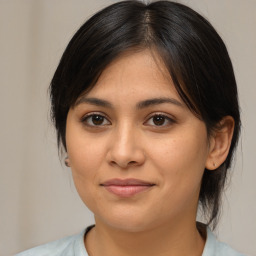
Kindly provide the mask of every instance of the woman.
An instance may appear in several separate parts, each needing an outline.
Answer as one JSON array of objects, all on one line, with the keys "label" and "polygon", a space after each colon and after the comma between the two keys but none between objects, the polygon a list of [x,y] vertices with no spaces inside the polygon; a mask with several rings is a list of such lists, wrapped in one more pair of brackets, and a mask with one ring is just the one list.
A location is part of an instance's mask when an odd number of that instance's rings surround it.
[{"label": "woman", "polygon": [[[188,7],[174,2],[158,1],[147,5],[137,1],[124,1],[112,5],[97,13],[82,26],[73,37],[64,53],[52,80],[51,87],[52,116],[57,132],[58,144],[66,153],[65,164],[71,168],[75,185],[82,200],[95,215],[95,224],[79,235],[70,237],[23,252],[18,255],[88,255],[92,256],[175,255],[242,255],[226,245],[218,242],[210,230],[210,225],[214,228],[217,224],[220,200],[226,177],[239,136],[240,126],[240,118],[235,77],[230,59],[224,43],[209,22]],[[195,222],[198,208],[202,209],[208,222],[204,224]]]}]

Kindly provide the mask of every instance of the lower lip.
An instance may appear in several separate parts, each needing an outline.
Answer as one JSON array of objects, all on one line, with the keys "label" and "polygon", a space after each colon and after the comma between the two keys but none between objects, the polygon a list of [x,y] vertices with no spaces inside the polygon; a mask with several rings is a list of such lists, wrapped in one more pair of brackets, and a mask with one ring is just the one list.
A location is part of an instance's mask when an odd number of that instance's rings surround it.
[{"label": "lower lip", "polygon": [[151,185],[129,185],[125,186],[111,185],[107,185],[109,186],[104,186],[106,190],[118,196],[123,197],[130,197],[137,194],[150,189],[153,186]]}]

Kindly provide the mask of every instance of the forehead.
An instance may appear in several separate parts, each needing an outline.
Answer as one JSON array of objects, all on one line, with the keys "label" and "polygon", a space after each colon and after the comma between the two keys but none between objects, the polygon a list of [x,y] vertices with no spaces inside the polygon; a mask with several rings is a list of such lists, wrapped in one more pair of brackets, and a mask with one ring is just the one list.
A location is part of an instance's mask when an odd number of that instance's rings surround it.
[{"label": "forehead", "polygon": [[88,96],[92,97],[101,96],[105,98],[111,98],[116,100],[119,98],[123,98],[133,96],[134,98],[139,97],[161,97],[169,95],[180,100],[180,98],[176,90],[171,77],[167,69],[158,55],[154,52],[147,50],[134,53],[127,52],[118,57],[105,68],[94,87],[87,93],[82,96]]}]

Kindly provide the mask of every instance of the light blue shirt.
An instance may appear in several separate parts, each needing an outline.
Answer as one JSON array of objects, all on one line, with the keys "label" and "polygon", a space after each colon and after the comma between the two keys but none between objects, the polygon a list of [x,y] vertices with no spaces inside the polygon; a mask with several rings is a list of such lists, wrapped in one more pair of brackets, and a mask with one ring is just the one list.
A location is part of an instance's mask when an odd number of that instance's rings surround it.
[{"label": "light blue shirt", "polygon": [[[90,230],[91,226],[90,226],[80,234],[68,237],[36,247],[23,252],[16,255],[17,256],[74,256],[88,256],[84,243],[84,235]],[[207,237],[205,246],[203,252],[202,256],[246,256],[237,252],[230,247],[226,244],[218,241],[214,235],[208,227],[207,230]]]}]

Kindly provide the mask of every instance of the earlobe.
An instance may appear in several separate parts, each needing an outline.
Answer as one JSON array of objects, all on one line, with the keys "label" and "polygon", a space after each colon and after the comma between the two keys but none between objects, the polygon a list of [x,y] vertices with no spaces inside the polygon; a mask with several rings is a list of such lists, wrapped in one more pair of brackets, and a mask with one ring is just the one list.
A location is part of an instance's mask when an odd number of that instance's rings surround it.
[{"label": "earlobe", "polygon": [[70,161],[68,157],[69,156],[66,157],[64,162],[67,167],[70,167]]},{"label": "earlobe", "polygon": [[232,139],[234,128],[235,123],[233,118],[230,116],[225,116],[220,122],[218,126],[215,130],[211,136],[209,148],[209,152],[208,157],[206,163],[206,169],[210,170],[214,170],[218,168],[226,159],[228,155]]}]

